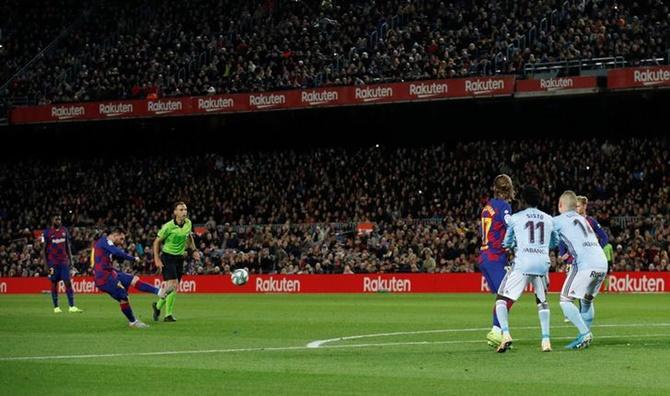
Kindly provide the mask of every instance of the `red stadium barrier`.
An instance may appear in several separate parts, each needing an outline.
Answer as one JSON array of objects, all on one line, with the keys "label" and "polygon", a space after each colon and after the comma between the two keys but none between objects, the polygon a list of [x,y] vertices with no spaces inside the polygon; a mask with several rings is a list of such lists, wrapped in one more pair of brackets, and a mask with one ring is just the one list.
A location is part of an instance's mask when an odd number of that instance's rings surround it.
[{"label": "red stadium barrier", "polygon": [[[201,276],[185,276],[180,285],[180,292],[185,293],[407,293],[477,293],[488,292],[488,288],[480,273],[469,273],[453,274],[375,274],[335,275],[267,275],[251,276],[249,282],[242,286],[234,286],[228,276],[217,275]],[[618,293],[659,292],[669,292],[670,288],[665,285],[670,282],[670,272],[624,272],[609,274],[602,291]],[[0,278],[0,294],[15,294],[48,293],[50,289],[50,284],[47,278]],[[98,293],[92,277],[75,277],[72,282],[76,293]],[[550,273],[550,291],[559,292],[565,278],[565,273]],[[159,286],[161,280],[155,276],[141,276],[142,280]],[[130,291],[136,293],[135,288]]]},{"label": "red stadium barrier", "polygon": [[583,77],[568,77],[541,79],[518,80],[516,83],[516,89],[515,96],[530,96],[545,95],[549,93],[558,95],[563,94],[592,93],[598,91],[597,80],[596,76],[587,76]]},{"label": "red stadium barrier", "polygon": [[670,66],[659,66],[657,67],[644,67],[617,69],[609,70],[607,76],[608,83],[607,86],[611,89],[642,88],[670,86]]},{"label": "red stadium barrier", "polygon": [[[583,76],[516,81],[514,75],[471,78],[339,87],[326,87],[313,89],[255,93],[147,100],[112,101],[16,107],[10,111],[9,117],[11,124],[23,124],[89,120],[104,120],[116,118],[138,118],[162,116],[195,115],[214,113],[249,112],[289,109],[299,109],[329,106],[338,106],[432,100],[459,99],[493,96],[528,96],[589,93],[598,92],[597,79],[592,76]],[[607,74],[607,88],[612,89],[665,87],[670,86],[670,66],[610,69]]]},{"label": "red stadium barrier", "polygon": [[314,89],[242,94],[148,100],[112,101],[19,107],[11,110],[9,119],[12,124],[21,124],[89,120],[103,120],[115,118],[133,118],[184,115],[199,115],[213,113],[244,112],[307,108],[329,106],[346,106],[381,103],[497,96],[511,96],[514,91],[515,77],[509,76],[488,77],[371,85],[346,87],[330,87]]}]

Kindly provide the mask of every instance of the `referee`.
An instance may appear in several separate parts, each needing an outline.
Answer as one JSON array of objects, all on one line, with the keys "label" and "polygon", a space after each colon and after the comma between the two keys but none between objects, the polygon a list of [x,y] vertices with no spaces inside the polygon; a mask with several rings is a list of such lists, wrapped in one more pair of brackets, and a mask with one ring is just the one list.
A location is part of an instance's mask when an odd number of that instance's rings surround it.
[{"label": "referee", "polygon": [[[195,251],[195,244],[192,235],[192,223],[187,217],[187,205],[183,202],[178,202],[174,204],[173,219],[163,225],[158,233],[158,237],[154,240],[153,249],[156,267],[160,269],[165,283],[166,297],[152,304],[154,321],[159,321],[162,306],[166,306],[165,322],[175,322],[176,320],[173,315],[175,300],[179,282],[182,277],[187,248]],[[193,255],[194,259],[199,260],[199,252],[194,251]],[[163,245],[161,250],[161,242]]]}]

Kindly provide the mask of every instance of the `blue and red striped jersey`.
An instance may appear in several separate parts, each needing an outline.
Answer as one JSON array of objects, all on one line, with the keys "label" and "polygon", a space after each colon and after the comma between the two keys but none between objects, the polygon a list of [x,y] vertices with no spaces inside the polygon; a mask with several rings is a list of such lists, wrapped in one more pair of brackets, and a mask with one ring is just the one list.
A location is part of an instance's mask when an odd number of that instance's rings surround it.
[{"label": "blue and red striped jersey", "polygon": [[70,264],[70,259],[68,246],[69,242],[69,235],[65,227],[55,228],[51,227],[44,230],[43,233],[43,238],[45,245],[45,252],[47,263],[49,266],[60,264]]},{"label": "blue and red striped jersey", "polygon": [[483,259],[494,261],[498,260],[501,256],[506,255],[505,251],[502,245],[506,232],[506,216],[511,216],[512,210],[510,204],[504,200],[494,198],[489,200],[481,213],[481,228],[482,244],[480,250],[480,260]]},{"label": "blue and red striped jersey", "polygon": [[115,257],[122,260],[135,261],[134,257],[129,255],[113,244],[113,242],[108,239],[106,235],[104,235],[95,242],[91,254],[91,264],[94,268],[94,274],[96,286],[101,286],[105,284],[110,276],[116,279],[117,273],[113,265],[113,258]]}]

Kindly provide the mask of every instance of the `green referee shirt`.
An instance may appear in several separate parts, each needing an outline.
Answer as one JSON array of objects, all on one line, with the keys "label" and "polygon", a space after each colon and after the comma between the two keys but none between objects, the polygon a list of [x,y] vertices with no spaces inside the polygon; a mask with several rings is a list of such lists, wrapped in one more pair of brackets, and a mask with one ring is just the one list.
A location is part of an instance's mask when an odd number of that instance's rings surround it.
[{"label": "green referee shirt", "polygon": [[602,247],[608,262],[612,262],[613,260],[613,249],[611,244],[609,243]]},{"label": "green referee shirt", "polygon": [[192,224],[189,219],[185,219],[185,223],[181,226],[177,225],[173,219],[162,226],[158,233],[158,237],[164,242],[162,249],[163,252],[173,255],[184,255],[186,248],[186,242],[190,235],[192,228]]}]

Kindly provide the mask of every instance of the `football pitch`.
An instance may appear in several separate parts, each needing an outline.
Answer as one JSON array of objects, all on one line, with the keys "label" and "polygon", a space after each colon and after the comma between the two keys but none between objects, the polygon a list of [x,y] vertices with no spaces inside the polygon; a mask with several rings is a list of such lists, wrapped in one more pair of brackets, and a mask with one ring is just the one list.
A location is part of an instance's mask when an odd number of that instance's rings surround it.
[{"label": "football pitch", "polygon": [[[670,395],[670,295],[602,295],[597,298],[592,347],[582,351],[569,351],[562,348],[577,335],[573,325],[564,323],[556,294],[550,296],[553,353],[541,353],[539,323],[533,295],[524,295],[511,311],[510,320],[514,349],[499,355],[486,345],[485,336],[489,329],[493,300],[492,295],[456,294],[268,295],[178,295],[174,323],[152,322],[149,295],[131,295],[131,302],[136,316],[152,326],[148,329],[130,329],[116,302],[105,295],[77,295],[77,305],[86,311],[82,314],[53,314],[49,295],[0,295],[0,395],[60,394],[65,395],[117,394],[280,395],[563,394]],[[60,307],[66,307],[64,295]]]}]

